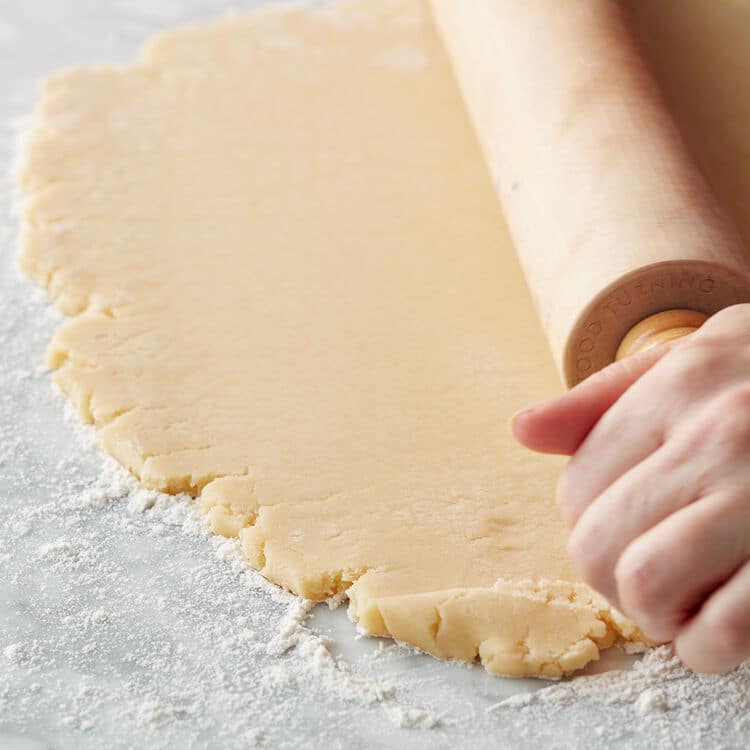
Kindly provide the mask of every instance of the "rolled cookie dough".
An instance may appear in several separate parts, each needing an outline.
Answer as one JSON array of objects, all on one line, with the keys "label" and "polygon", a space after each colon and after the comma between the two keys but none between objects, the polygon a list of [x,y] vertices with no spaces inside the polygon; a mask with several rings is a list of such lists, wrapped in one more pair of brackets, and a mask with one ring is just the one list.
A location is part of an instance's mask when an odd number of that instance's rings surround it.
[{"label": "rolled cookie dough", "polygon": [[21,266],[46,287],[63,312],[73,317],[57,332],[48,353],[57,381],[101,432],[102,445],[149,488],[198,495],[217,533],[239,536],[249,562],[271,580],[313,600],[346,592],[352,616],[371,634],[392,636],[440,657],[481,661],[493,674],[557,676],[582,667],[619,634],[637,638],[635,630],[579,581],[565,554],[566,533],[553,504],[558,460],[534,456],[513,444],[506,425],[514,409],[557,392],[560,386],[528,297],[474,134],[424,1],[369,1],[334,9],[269,11],[171,31],[152,40],[133,65],[77,67],[56,75],[44,84],[20,181],[28,198]]}]

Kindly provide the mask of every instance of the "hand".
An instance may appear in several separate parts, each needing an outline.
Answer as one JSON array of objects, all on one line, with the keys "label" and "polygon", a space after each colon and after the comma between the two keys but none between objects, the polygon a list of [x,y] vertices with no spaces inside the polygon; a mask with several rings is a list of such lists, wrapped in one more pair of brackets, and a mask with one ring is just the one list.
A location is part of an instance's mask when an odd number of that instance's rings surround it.
[{"label": "hand", "polygon": [[512,428],[517,440],[533,450],[572,456],[559,481],[557,499],[564,519],[572,529],[568,550],[583,578],[657,641],[673,640],[677,653],[688,666],[703,672],[726,672],[750,656],[750,305],[743,304],[721,311],[688,337],[611,365],[565,394],[516,415]]}]

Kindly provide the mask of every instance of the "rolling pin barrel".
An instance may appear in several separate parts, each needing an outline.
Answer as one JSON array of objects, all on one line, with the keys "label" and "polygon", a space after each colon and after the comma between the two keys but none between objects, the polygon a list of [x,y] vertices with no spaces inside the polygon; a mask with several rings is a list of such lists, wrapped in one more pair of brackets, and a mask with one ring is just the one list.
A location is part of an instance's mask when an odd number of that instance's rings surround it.
[{"label": "rolling pin barrel", "polygon": [[[738,232],[722,210],[689,152],[632,35],[623,8],[614,0],[471,0],[433,0],[434,14],[467,103],[548,341],[565,383],[571,386],[615,360],[618,351],[633,327],[661,311],[693,312],[705,316],[732,304],[750,301],[749,265]],[[696,327],[689,316],[688,324],[670,326],[685,333]]]}]

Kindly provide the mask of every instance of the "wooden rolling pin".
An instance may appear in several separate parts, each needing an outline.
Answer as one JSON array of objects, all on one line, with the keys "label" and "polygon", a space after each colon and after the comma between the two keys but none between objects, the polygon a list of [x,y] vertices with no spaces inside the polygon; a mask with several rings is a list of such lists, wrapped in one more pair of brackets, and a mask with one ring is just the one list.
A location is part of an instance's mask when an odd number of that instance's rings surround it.
[{"label": "wooden rolling pin", "polygon": [[750,265],[737,230],[722,210],[691,157],[638,48],[624,12],[616,0],[433,0],[433,11],[479,137],[530,289],[564,383],[570,387],[620,356],[694,330],[706,316],[735,303],[750,301]]}]

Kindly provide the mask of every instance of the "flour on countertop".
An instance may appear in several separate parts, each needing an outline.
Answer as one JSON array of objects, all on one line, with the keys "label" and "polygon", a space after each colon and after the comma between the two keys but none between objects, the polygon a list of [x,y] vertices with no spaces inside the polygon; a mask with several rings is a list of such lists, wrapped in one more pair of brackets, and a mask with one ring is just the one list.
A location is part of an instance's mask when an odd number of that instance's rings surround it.
[{"label": "flour on countertop", "polygon": [[[512,711],[517,725],[528,730],[561,708],[575,706],[594,713],[597,707],[613,707],[621,714],[627,711],[632,720],[651,725],[651,737],[659,737],[654,746],[686,747],[677,741],[675,729],[686,713],[699,723],[705,733],[706,745],[688,745],[735,748],[746,747],[745,732],[750,724],[750,664],[746,664],[727,676],[695,674],[684,666],[668,645],[648,650],[630,670],[609,672],[580,679],[567,680],[533,694],[515,695],[489,708],[491,712]],[[627,737],[627,724],[618,727],[598,725],[596,735],[616,742]],[[721,744],[717,732],[717,723],[723,721]]]},{"label": "flour on countertop", "polygon": [[[297,598],[266,581],[244,562],[238,541],[212,535],[193,498],[167,495],[141,488],[114,460],[98,454],[94,430],[82,424],[67,400],[62,407],[71,430],[77,435],[81,455],[100,464],[97,480],[85,488],[80,485],[78,456],[58,461],[56,468],[65,478],[51,503],[23,505],[10,515],[2,529],[9,531],[2,546],[10,546],[21,529],[20,539],[46,526],[66,529],[66,533],[38,546],[25,562],[52,570],[67,582],[64,609],[76,609],[75,614],[58,613],[53,626],[60,640],[53,647],[40,641],[9,643],[2,651],[8,661],[38,672],[51,668],[61,651],[75,663],[107,659],[92,629],[121,628],[130,616],[112,596],[111,586],[125,571],[111,560],[111,551],[128,531],[159,540],[165,548],[176,535],[199,541],[219,559],[185,569],[181,603],[175,602],[169,591],[149,600],[133,592],[126,606],[152,606],[155,621],[171,620],[170,628],[157,628],[120,656],[123,662],[147,672],[154,684],[140,700],[127,680],[117,689],[95,689],[85,683],[60,720],[65,727],[82,731],[95,729],[97,713],[114,710],[117,721],[125,725],[130,721],[166,736],[168,726],[185,719],[203,723],[205,707],[218,698],[227,703],[238,702],[238,696],[223,685],[244,668],[252,667],[252,688],[263,695],[303,690],[323,692],[364,706],[383,704],[385,717],[398,727],[431,728],[439,726],[441,719],[429,710],[403,705],[396,700],[396,686],[355,674],[347,661],[330,653],[330,641],[305,625],[315,603]],[[181,672],[182,641],[193,636],[177,613],[183,607],[204,621],[204,636],[208,636],[202,673],[212,661],[226,659],[227,667],[215,674],[217,684],[196,682],[186,670],[179,688],[165,691],[170,676]],[[270,730],[256,727],[260,717],[248,714],[246,727],[232,727],[232,737],[239,730],[259,745]],[[102,512],[112,513],[113,528],[105,535],[91,533],[90,516]],[[36,693],[20,705],[30,711],[37,697]],[[292,701],[288,695],[283,701],[291,708]],[[18,451],[11,459],[20,464]]]}]

